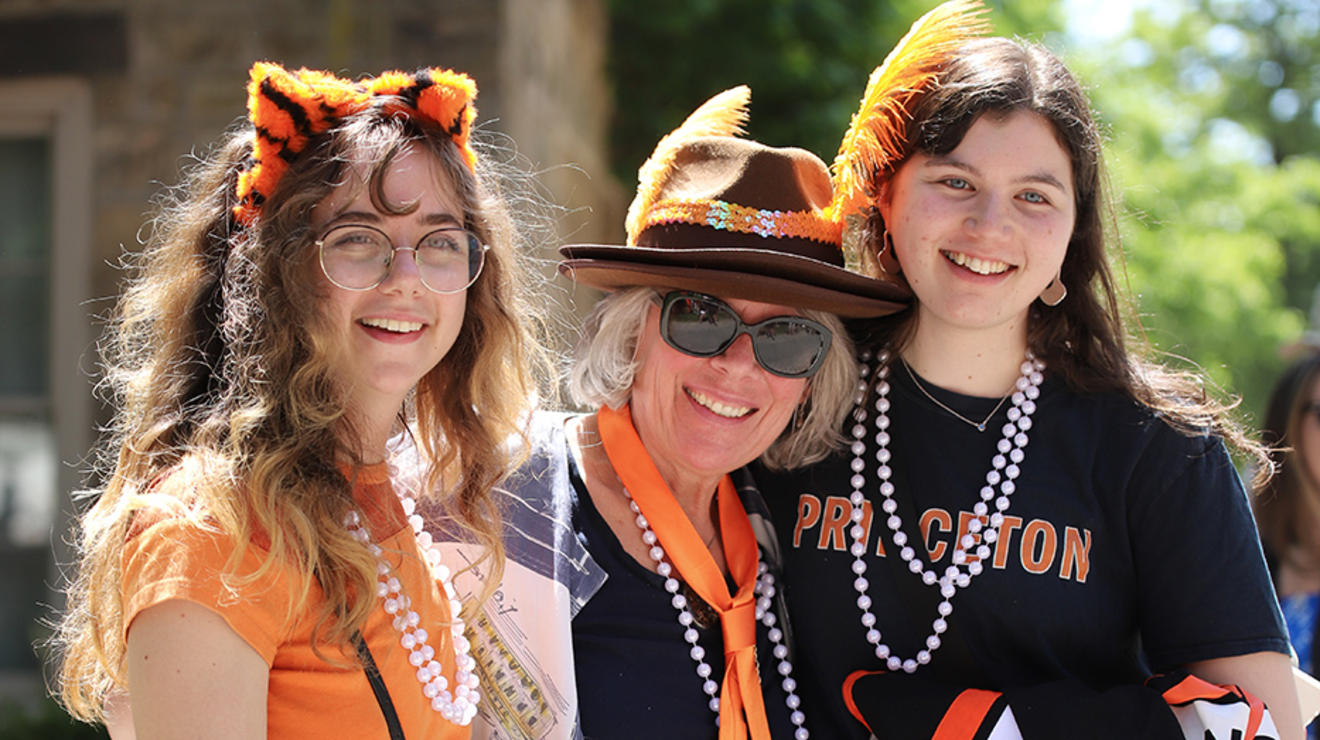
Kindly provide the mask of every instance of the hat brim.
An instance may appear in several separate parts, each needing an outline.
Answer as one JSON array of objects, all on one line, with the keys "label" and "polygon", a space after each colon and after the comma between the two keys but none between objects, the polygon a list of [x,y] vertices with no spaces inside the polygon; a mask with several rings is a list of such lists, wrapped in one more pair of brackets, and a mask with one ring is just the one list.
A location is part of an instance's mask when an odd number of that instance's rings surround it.
[{"label": "hat brim", "polygon": [[565,257],[558,270],[576,282],[607,290],[636,286],[668,287],[693,290],[718,296],[827,311],[848,318],[876,317],[902,311],[913,300],[910,288],[900,283],[870,278],[821,261],[786,253],[769,253],[764,250],[729,248],[680,249],[634,246],[592,245],[565,245],[558,250]]}]

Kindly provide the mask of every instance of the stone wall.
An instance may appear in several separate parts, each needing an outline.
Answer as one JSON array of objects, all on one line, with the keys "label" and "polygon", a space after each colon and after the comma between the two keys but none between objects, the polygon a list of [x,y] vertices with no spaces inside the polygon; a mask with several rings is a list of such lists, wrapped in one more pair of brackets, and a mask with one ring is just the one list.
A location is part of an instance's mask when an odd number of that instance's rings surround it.
[{"label": "stone wall", "polygon": [[[624,214],[630,194],[609,172],[606,144],[612,102],[604,73],[608,22],[602,1],[590,0],[505,0],[501,52],[499,65],[505,125],[520,149],[532,162],[558,209],[558,234],[565,243],[622,243]],[[595,302],[598,292],[577,286],[557,275],[549,286],[557,298],[567,289],[571,311],[567,334],[571,335],[585,311]],[[545,275],[553,275],[553,262],[546,262]]]}]

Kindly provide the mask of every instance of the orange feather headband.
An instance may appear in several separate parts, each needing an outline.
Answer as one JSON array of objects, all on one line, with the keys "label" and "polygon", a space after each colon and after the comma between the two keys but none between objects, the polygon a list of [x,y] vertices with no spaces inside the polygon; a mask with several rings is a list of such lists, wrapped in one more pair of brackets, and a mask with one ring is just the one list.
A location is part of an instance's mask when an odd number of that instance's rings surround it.
[{"label": "orange feather headband", "polygon": [[461,152],[469,168],[475,169],[476,157],[468,139],[476,111],[473,101],[477,93],[475,82],[463,74],[439,68],[423,69],[413,73],[394,71],[357,81],[340,78],[327,72],[304,69],[290,71],[275,63],[256,62],[251,69],[248,90],[248,115],[256,131],[252,157],[239,175],[237,186],[238,203],[232,210],[239,224],[252,225],[294,157],[304,150],[311,138],[332,128],[343,118],[376,106],[386,115],[402,114],[426,121],[446,130]]},{"label": "orange feather headband", "polygon": [[979,0],[948,0],[919,18],[884,60],[871,74],[857,113],[853,117],[832,168],[834,196],[826,216],[843,226],[844,257],[847,268],[879,278],[880,273],[872,255],[865,254],[859,243],[861,213],[878,194],[879,185],[885,174],[897,164],[906,147],[906,130],[911,110],[920,96],[937,83],[940,72],[958,46],[989,31],[989,22],[982,16],[988,11]]}]

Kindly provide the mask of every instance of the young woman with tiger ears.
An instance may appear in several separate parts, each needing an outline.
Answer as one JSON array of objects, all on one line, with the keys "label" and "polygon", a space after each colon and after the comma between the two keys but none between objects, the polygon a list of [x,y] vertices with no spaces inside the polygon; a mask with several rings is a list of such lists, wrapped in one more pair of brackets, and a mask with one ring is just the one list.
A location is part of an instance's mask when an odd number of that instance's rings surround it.
[{"label": "young woman with tiger ears", "polygon": [[[123,726],[130,718],[138,738],[390,737],[465,738],[482,697],[449,575],[414,509],[435,504],[487,546],[492,583],[499,578],[503,555],[489,490],[509,469],[506,449],[540,377],[527,360],[539,356],[526,322],[536,313],[519,300],[514,234],[503,208],[482,183],[486,166],[468,141],[476,87],[465,75],[437,68],[352,81],[325,73],[257,63],[251,73],[248,120],[229,132],[177,188],[167,190],[103,347],[115,419],[99,480],[80,523],[80,561],[59,635],[61,698],[74,717]],[[404,452],[425,462],[412,480],[403,480],[388,460]]]}]

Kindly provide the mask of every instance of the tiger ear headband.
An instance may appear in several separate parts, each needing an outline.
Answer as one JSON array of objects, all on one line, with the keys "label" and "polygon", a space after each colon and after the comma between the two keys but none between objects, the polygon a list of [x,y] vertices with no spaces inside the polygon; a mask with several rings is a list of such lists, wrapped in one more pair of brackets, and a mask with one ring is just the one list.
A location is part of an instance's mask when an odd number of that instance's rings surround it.
[{"label": "tiger ear headband", "polygon": [[438,68],[426,68],[413,73],[394,71],[355,81],[337,77],[327,72],[304,69],[290,71],[275,63],[256,62],[251,69],[248,90],[248,114],[256,132],[251,159],[245,162],[237,183],[238,204],[232,209],[237,222],[250,227],[296,155],[303,151],[312,137],[328,130],[346,117],[372,107],[379,107],[385,115],[403,115],[427,121],[445,130],[460,150],[469,169],[475,169],[476,157],[468,139],[476,111],[473,101],[477,93],[475,82],[465,74]]},{"label": "tiger ear headband", "polygon": [[982,16],[989,11],[978,0],[948,0],[918,19],[881,64],[871,73],[857,113],[853,116],[832,167],[833,198],[827,214],[830,219],[843,225],[844,257],[847,268],[877,277],[873,258],[863,254],[860,243],[861,212],[875,199],[882,175],[897,163],[906,146],[906,127],[912,107],[920,95],[937,83],[940,72],[958,46],[989,31],[991,24]]}]

